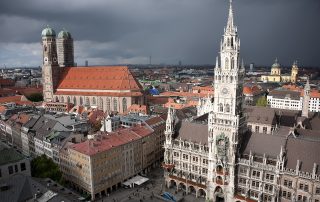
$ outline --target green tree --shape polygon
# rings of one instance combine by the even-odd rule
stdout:
[[[33,102],[38,102],[43,101],[43,97],[42,93],[34,93],[32,94],[28,96],[27,95],[27,99]]]
[[[257,106],[261,106],[266,107],[268,103],[267,100],[268,99],[264,96],[262,96],[257,100],[256,105]]]
[[[49,178],[53,180],[58,182],[61,181],[62,174],[60,170],[59,169],[58,165],[53,162],[52,159],[46,157],[48,156],[44,155],[41,155],[41,156],[34,158],[31,162],[31,173],[33,177],[44,178]]]

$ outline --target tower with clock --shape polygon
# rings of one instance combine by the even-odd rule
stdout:
[[[50,102],[54,101],[53,98],[54,90],[57,86],[59,81],[59,76],[60,68],[58,64],[56,46],[56,36],[55,32],[52,28],[48,27],[42,31],[42,35],[43,57],[43,65],[42,69],[43,87],[43,93],[44,101],[46,102]]]
[[[226,201],[233,201],[235,184],[236,156],[238,152],[238,144],[241,139],[241,134],[245,131],[244,122],[244,118],[242,112],[242,103],[243,97],[242,93],[243,79],[245,72],[244,65],[239,63],[240,47],[240,40],[237,32],[237,28],[234,24],[232,0],[230,0],[229,14],[227,24],[224,30],[224,32],[220,47],[220,59],[217,57],[216,61],[214,81],[213,85],[215,90],[214,97],[214,105],[213,109],[209,114],[209,127],[208,144],[209,148],[208,181],[207,186],[209,200],[218,201],[223,198]]]

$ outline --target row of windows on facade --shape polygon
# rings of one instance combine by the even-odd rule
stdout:
[[[288,191],[282,191],[282,197],[290,200],[292,199],[292,193]],[[304,196],[300,194],[298,195],[296,200],[299,201],[303,202],[307,202],[309,201],[307,196]],[[319,199],[314,199],[314,202],[319,202]]]
[[[192,147],[193,150],[199,150],[199,149],[203,150],[207,152],[209,151],[209,148],[206,146],[201,146],[198,144],[194,144],[196,143],[191,144],[187,142],[181,142],[182,143],[181,145],[185,147],[186,148]],[[179,140],[174,140],[174,142],[173,142],[175,146],[180,146],[180,142]]]
[[[222,76],[224,75],[220,76],[222,75],[219,75],[215,76],[215,81],[221,81],[222,83],[226,82],[224,83],[231,83],[236,80],[237,80],[237,77],[236,76],[232,77],[234,76]]]
[[[253,132],[259,132],[260,130],[260,126],[255,126],[255,130],[253,131],[252,129],[252,125],[248,125],[248,130]],[[265,134],[267,134],[267,127],[262,127],[264,135]]]
[[[229,65],[230,65],[231,69],[234,69],[235,66],[237,66],[237,64],[235,64],[235,61],[233,57],[231,58],[230,63],[229,63],[229,59],[227,56],[225,59],[225,69],[229,69]]]
[[[259,186],[263,184],[261,182],[252,180],[251,183],[251,187],[258,189],[261,187]],[[267,192],[272,192],[273,190],[273,185],[267,184],[265,184],[264,187],[264,191]],[[244,185],[248,184],[247,183],[247,180],[244,178],[239,178],[239,184]]]
[[[13,165],[8,166],[8,171],[9,175],[19,172],[19,165],[17,164]],[[26,169],[26,164],[24,163],[20,163],[20,171],[25,171]],[[0,177],[2,177],[2,171],[0,167]]]
[[[261,174],[261,172],[256,170],[252,170],[251,175],[252,178],[260,178]],[[273,183],[274,179],[274,175],[272,174],[266,173],[265,176],[265,180],[272,181]],[[249,170],[243,167],[239,167],[241,168],[239,170],[241,174],[247,175],[247,170]]]
[[[80,97],[79,104],[79,105],[83,105],[90,106],[90,101],[89,97],[85,97],[83,101],[83,97]],[[114,111],[118,111],[118,100],[115,98],[113,98],[113,109]],[[122,105],[123,111],[126,111],[127,109],[127,100],[126,98],[122,98]],[[101,109],[103,109],[103,105],[104,103],[103,98],[99,98],[98,101],[98,107]],[[107,110],[111,110],[111,99],[109,98],[106,99]],[[97,101],[95,97],[93,97],[92,100],[91,105],[97,105]],[[75,96],[73,99],[73,104],[76,105],[77,105],[77,100]],[[66,102],[67,100],[67,103],[71,103],[71,99],[68,95]],[[63,102],[65,102],[64,97],[61,97],[60,101]],[[57,96],[55,99],[56,102],[59,102],[59,98]]]
[[[256,191],[250,190],[249,196],[251,197],[249,198],[258,199],[259,197],[260,192]],[[265,202],[271,202],[272,200],[272,196],[265,194],[263,194],[262,201]],[[246,195],[247,191],[246,192],[246,188],[238,187],[237,190],[237,192],[241,194],[242,195]]]
[[[289,188],[293,188],[293,182],[290,180],[285,179],[283,182],[283,184],[284,186]],[[306,191],[307,193],[309,190],[309,186],[308,184],[300,183],[299,184],[299,189],[302,190]],[[319,186],[315,188],[315,194],[320,195],[320,186]]]
[[[182,154],[182,156],[184,160],[188,160],[189,159],[189,155],[187,154]],[[194,162],[198,162],[199,158],[200,157],[192,156],[192,161]],[[202,162],[204,164],[208,164],[208,159],[203,159]],[[179,157],[180,156],[178,152],[174,152],[174,157]]]

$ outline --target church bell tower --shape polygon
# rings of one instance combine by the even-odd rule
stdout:
[[[243,94],[242,90],[243,84],[243,79],[245,74],[245,70],[243,62],[240,65],[240,40],[237,32],[237,28],[234,24],[232,0],[230,1],[228,20],[224,32],[220,47],[220,66],[219,63],[219,58],[217,58],[215,70],[214,83],[214,87],[215,91],[214,96],[214,105],[213,110],[209,114],[209,131],[208,144],[209,148],[208,183],[208,194],[209,200],[216,201],[223,198],[226,201],[233,201],[235,184],[236,157],[238,150],[238,143],[240,140],[241,135],[244,131],[244,117],[242,113]]]
[[[54,92],[57,87],[59,80],[59,69],[57,57],[56,42],[56,36],[55,32],[52,28],[48,27],[46,27],[42,32],[42,36],[43,58],[42,75],[43,83],[43,97],[45,102],[51,102],[56,101],[58,101],[53,98]]]

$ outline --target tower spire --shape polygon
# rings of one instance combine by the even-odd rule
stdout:
[[[227,23],[226,32],[232,32],[234,29],[234,22],[233,24],[234,20],[233,17],[233,13],[232,2],[234,1],[230,0],[229,7],[229,12],[228,19]]]

